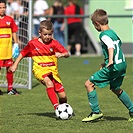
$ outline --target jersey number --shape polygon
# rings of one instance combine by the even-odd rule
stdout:
[[[122,59],[119,59],[119,52],[120,50],[118,44],[119,44],[119,40],[115,41],[114,43],[116,46],[116,51],[115,60],[116,64],[118,64],[122,62]],[[125,61],[125,58],[123,53],[123,61]]]

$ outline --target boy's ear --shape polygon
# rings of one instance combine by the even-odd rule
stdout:
[[[41,31],[39,29],[38,31],[39,35],[41,35]]]
[[[97,21],[93,23],[94,25],[98,26],[99,25],[99,21],[98,23]]]

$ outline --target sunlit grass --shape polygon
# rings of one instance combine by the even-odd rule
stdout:
[[[88,115],[91,111],[88,104],[84,83],[90,76],[92,74],[99,69],[99,64],[103,62],[102,57],[71,57],[67,59],[63,58],[59,59],[59,73],[65,87],[68,99],[68,103],[74,108],[75,115],[72,119],[64,121],[56,120],[53,108],[48,98],[45,90],[45,86],[41,85],[33,76],[33,86],[32,90],[22,89],[18,89],[21,93],[21,95],[15,96],[10,96],[6,94],[6,88],[2,88],[2,91],[5,92],[3,96],[0,96],[0,106],[1,104],[0,113],[0,132],[3,133],[56,133],[54,132],[61,133],[119,133],[133,133],[133,124],[127,121],[129,116],[128,111],[122,104],[114,94],[112,94],[108,87],[100,90],[97,86],[97,90],[99,101],[100,107],[104,114],[104,119],[98,122],[94,123],[82,123],[81,120]],[[127,70],[127,74],[123,83],[122,88],[128,93],[133,101],[133,88],[132,84],[133,78],[133,73],[132,58],[127,58],[128,67]]]

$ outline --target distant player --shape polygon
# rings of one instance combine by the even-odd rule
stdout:
[[[121,48],[122,43],[120,39],[117,35],[113,30],[109,28],[108,23],[108,17],[106,11],[105,11],[101,9],[98,9],[92,14],[91,19],[94,26],[97,31],[101,32],[100,36],[99,36],[101,43],[104,56],[104,62],[105,63],[101,64],[101,69],[95,73],[85,82],[85,86],[87,91],[88,100],[92,111],[89,116],[83,119],[82,122],[89,122],[103,117],[103,113],[101,112],[99,107],[97,95],[95,85],[101,88],[106,87],[104,86],[110,85],[110,89],[113,93],[117,95],[120,100],[125,106],[129,111],[129,115],[130,115],[129,121],[133,121],[133,103],[130,99],[128,95],[125,91],[120,88],[122,84],[126,71],[127,66],[124,55]]]
[[[23,48],[20,54],[13,65],[9,68],[9,71],[15,72],[19,63],[22,58],[27,57],[32,57],[33,61],[34,61],[33,66],[33,74],[35,75],[36,79],[40,81],[42,84],[46,86],[46,88],[47,94],[55,110],[59,103],[66,103],[67,101],[67,99],[65,91],[61,80],[59,76],[58,71],[57,59],[63,57],[67,58],[69,55],[68,51],[56,40],[52,38],[53,30],[53,25],[51,21],[49,20],[45,20],[40,23],[39,36],[39,38],[29,41],[27,45]],[[58,104],[58,100],[57,95],[59,98],[59,102]]]
[[[10,17],[5,14],[6,10],[6,1],[4,0],[0,0],[0,70],[2,66],[3,67],[6,67],[6,70],[8,70],[9,66],[11,66],[13,63],[12,57],[15,58],[19,55],[18,38],[16,33],[18,30],[18,28],[13,19],[13,18]],[[6,76],[8,85],[8,88],[7,93],[10,95],[16,95],[18,94],[17,90],[13,88],[13,73],[7,71]],[[14,40],[13,50],[13,54],[12,51],[12,36]],[[0,95],[2,95],[3,94],[1,90],[0,91]]]

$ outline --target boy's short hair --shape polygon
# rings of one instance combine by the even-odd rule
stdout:
[[[6,0],[0,0],[0,3],[5,3],[6,5]]]
[[[40,22],[40,27],[39,29],[41,32],[44,27],[46,30],[53,30],[53,23],[49,20],[44,20]]]
[[[92,15],[91,14],[91,19],[93,23],[97,22],[101,24],[101,25],[105,25],[108,24],[108,16],[106,11],[102,9],[96,9]]]

